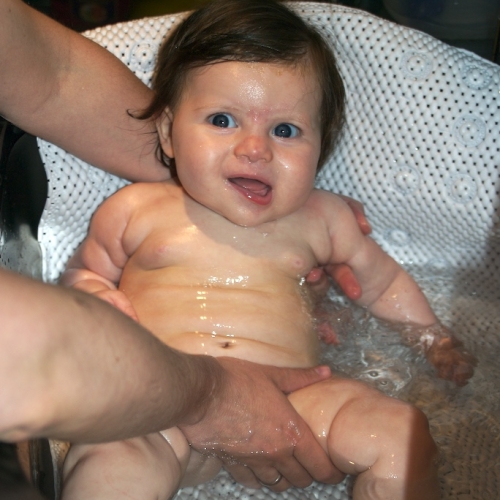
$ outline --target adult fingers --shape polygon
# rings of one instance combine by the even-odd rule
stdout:
[[[297,460],[301,465],[310,475],[316,481],[328,484],[336,484],[340,482],[345,478],[345,474],[335,467],[325,453],[323,449],[308,427],[309,432],[304,432],[301,439],[295,448],[294,455]]]
[[[339,264],[337,265],[331,265],[327,266],[327,272],[340,287],[346,296],[351,300],[356,300],[360,298],[362,293],[361,287],[351,268],[345,264]]]
[[[345,477],[332,463],[306,423],[298,415],[292,428],[287,429],[294,436],[293,448],[276,468],[292,485],[303,488],[311,484],[311,478],[321,482],[337,484]],[[277,369],[273,367],[263,367],[268,375],[284,393],[289,393],[316,382],[327,379],[332,375],[329,367],[321,366],[312,369]],[[253,471],[258,473],[254,466]]]
[[[236,464],[226,463],[225,468],[231,475],[235,481],[247,487],[257,489],[261,487],[261,485],[257,479],[256,476],[249,467],[241,464]]]
[[[286,394],[290,393],[312,384],[328,379],[331,375],[331,371],[329,367],[323,365],[310,368],[280,368],[263,365],[262,369],[270,380],[274,383],[279,390]]]
[[[248,481],[243,483],[255,488],[255,480],[247,473],[250,468],[259,483],[274,491],[283,491],[290,486],[294,486],[298,488],[305,488],[314,481],[330,484],[336,484],[343,480],[346,475],[335,467],[308,427],[306,426],[299,432],[300,438],[290,453],[283,453],[279,456],[274,456],[271,461],[267,460],[262,460],[249,464],[246,471],[237,471],[236,475],[240,472],[241,482]],[[275,481],[281,475],[280,481]]]
[[[293,452],[279,457],[274,457],[273,461],[269,463],[257,463],[252,466],[252,471],[260,485],[264,486],[274,491],[283,491],[291,486],[299,488],[305,488],[313,482],[313,478],[297,459],[294,457]]]
[[[240,465],[226,465],[225,468],[231,475],[235,481],[247,487],[257,489],[264,487],[272,490],[278,492],[284,491],[291,486],[290,482],[275,468],[257,469],[253,470],[248,467]]]

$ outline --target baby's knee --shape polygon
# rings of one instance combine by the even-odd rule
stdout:
[[[355,488],[355,498],[374,498],[367,493],[375,490],[381,492],[380,498],[411,499],[419,499],[424,498],[432,500],[440,498],[438,475],[438,451],[430,432],[426,416],[414,406],[394,400],[379,416],[385,422],[380,427],[380,432],[376,458],[373,464],[358,477]]]
[[[389,400],[389,404],[380,413],[380,437],[378,445],[378,455],[371,468],[371,473],[378,477],[394,477],[408,485],[424,484],[429,481],[433,482],[437,476],[437,461],[438,451],[430,432],[428,421],[424,413],[414,406],[397,400]]]
[[[368,469],[385,469],[392,468],[392,474],[406,474],[407,469],[420,463],[419,468],[425,467],[436,458],[437,450],[429,429],[427,418],[419,409],[412,405],[384,395],[378,391],[353,385],[350,395],[338,412],[333,421],[329,437],[330,453],[344,458],[347,463],[354,464],[347,473],[358,473]]]
[[[386,421],[387,436],[394,450],[400,450],[400,454],[409,458],[414,457],[415,461],[418,458],[425,460],[435,457],[437,450],[436,446],[430,432],[428,420],[424,413],[415,406],[399,401],[398,401],[383,414]]]

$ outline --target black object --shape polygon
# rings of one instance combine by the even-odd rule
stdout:
[[[3,500],[45,500],[43,496],[30,485],[21,468],[17,459],[16,449],[15,445],[7,443],[0,442],[0,498]]]
[[[47,179],[44,166],[40,157],[35,137],[25,133],[8,122],[3,122],[0,134],[0,262],[2,266],[32,277],[41,278],[42,268],[42,257],[40,248],[37,241],[37,232],[39,223],[47,197]]]
[[[42,255],[37,239],[38,226],[47,196],[47,179],[44,166],[41,160],[35,138],[0,118],[0,264],[12,270],[37,278],[41,278],[42,270]],[[46,498],[55,498],[54,477],[50,448],[47,440],[34,440],[29,443],[30,482],[25,476],[19,464],[15,445],[0,442],[0,500],[42,500]]]

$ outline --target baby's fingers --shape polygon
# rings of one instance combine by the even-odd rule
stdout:
[[[440,378],[454,382],[461,387],[467,384],[468,379],[472,377],[474,372],[474,368],[477,364],[477,359],[471,354],[459,347],[455,349],[447,349],[443,350],[437,349],[430,353],[429,361],[434,365]]]

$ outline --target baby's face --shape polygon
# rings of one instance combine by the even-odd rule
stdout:
[[[320,90],[312,68],[301,65],[294,67],[264,63],[223,62],[190,71],[182,97],[173,114],[159,122],[159,131],[163,149],[168,156],[175,158],[178,177],[187,193],[195,200],[238,225],[254,226],[280,218],[295,211],[305,203],[313,187],[320,150],[320,123],[319,118]]]

